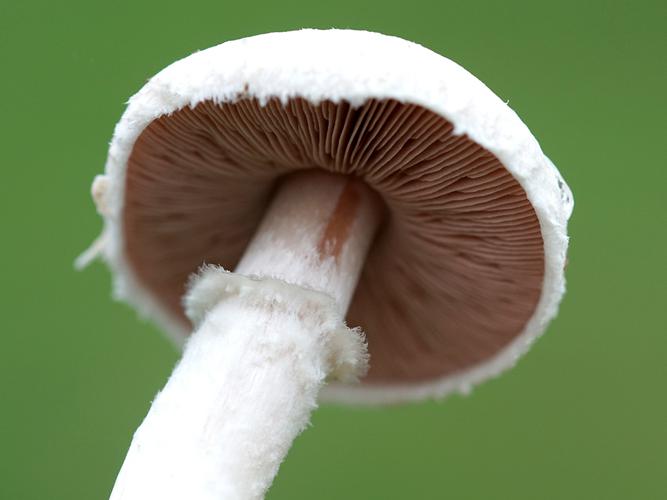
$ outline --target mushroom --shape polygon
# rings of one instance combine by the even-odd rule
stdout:
[[[473,76],[449,60],[414,43],[375,33],[347,30],[304,30],[262,35],[225,43],[181,59],[152,78],[131,100],[114,133],[104,175],[96,177],[92,193],[105,223],[103,234],[79,264],[101,253],[113,272],[116,295],[162,325],[176,343],[184,346],[184,355],[135,434],[110,498],[115,499],[262,499],[295,437],[303,430],[318,399],[358,404],[395,403],[461,392],[511,366],[554,317],[563,291],[567,240],[566,225],[574,203],[565,182],[516,113]]]

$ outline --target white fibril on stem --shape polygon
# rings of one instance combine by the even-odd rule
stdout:
[[[262,499],[296,436],[305,428],[316,405],[318,392],[328,378],[351,380],[365,373],[367,358],[362,332],[345,327],[344,317],[380,218],[380,205],[374,194],[361,182],[342,176],[305,171],[283,181],[254,238],[233,274],[210,265],[194,278],[184,303],[196,329],[187,343],[184,354],[163,390],[159,393],[134,438],[111,495],[112,500],[180,499],[199,500],[243,500]]]

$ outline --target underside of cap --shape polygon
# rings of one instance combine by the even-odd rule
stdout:
[[[442,396],[453,391],[462,391],[512,365],[555,314],[564,289],[563,270],[567,245],[566,224],[573,202],[565,183],[516,114],[470,74],[447,59],[410,42],[373,33],[341,30],[303,31],[258,36],[225,44],[194,54],[160,72],[133,99],[115,131],[107,163],[105,189],[96,199],[105,219],[103,254],[114,272],[117,295],[163,325],[179,343],[191,331],[180,304],[188,276],[205,262],[233,269],[260,218],[276,179],[297,169],[319,168],[361,177],[383,197],[390,215],[370,256],[348,316],[348,324],[362,326],[368,338],[372,369],[360,385],[332,384],[323,392],[323,399],[360,403],[382,403]]]

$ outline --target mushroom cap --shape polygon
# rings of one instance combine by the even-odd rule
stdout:
[[[512,366],[554,317],[565,288],[564,273],[568,240],[566,227],[574,202],[565,182],[519,117],[479,80],[453,62],[415,43],[376,33],[348,30],[304,30],[262,35],[225,43],[196,53],[165,68],[134,95],[113,134],[105,174],[94,181],[93,194],[105,224],[99,248],[114,274],[114,294],[160,324],[181,346],[191,330],[180,303],[189,275],[205,262],[233,269],[259,222],[277,179],[298,169],[317,168],[359,176],[381,195],[387,207],[387,218],[370,253],[347,317],[350,324],[362,326],[367,336],[371,358],[370,373],[358,384],[331,383],[320,394],[323,400],[353,403],[387,403],[443,396],[453,391],[462,392]]]

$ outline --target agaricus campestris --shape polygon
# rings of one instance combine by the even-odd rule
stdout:
[[[100,239],[83,261],[100,252],[113,271],[116,295],[160,323],[185,350],[181,360],[135,435],[111,496],[115,500],[178,499],[201,500],[262,499],[296,435],[306,426],[318,398],[353,403],[387,403],[441,396],[463,390],[510,367],[554,316],[563,291],[567,242],[566,226],[574,201],[564,181],[519,117],[484,85],[458,65],[418,45],[391,36],[351,30],[304,30],[258,36],[222,44],[178,61],[151,79],[131,100],[114,133],[104,175],[96,178],[92,192],[106,226]],[[371,362],[367,373],[366,339]]]

